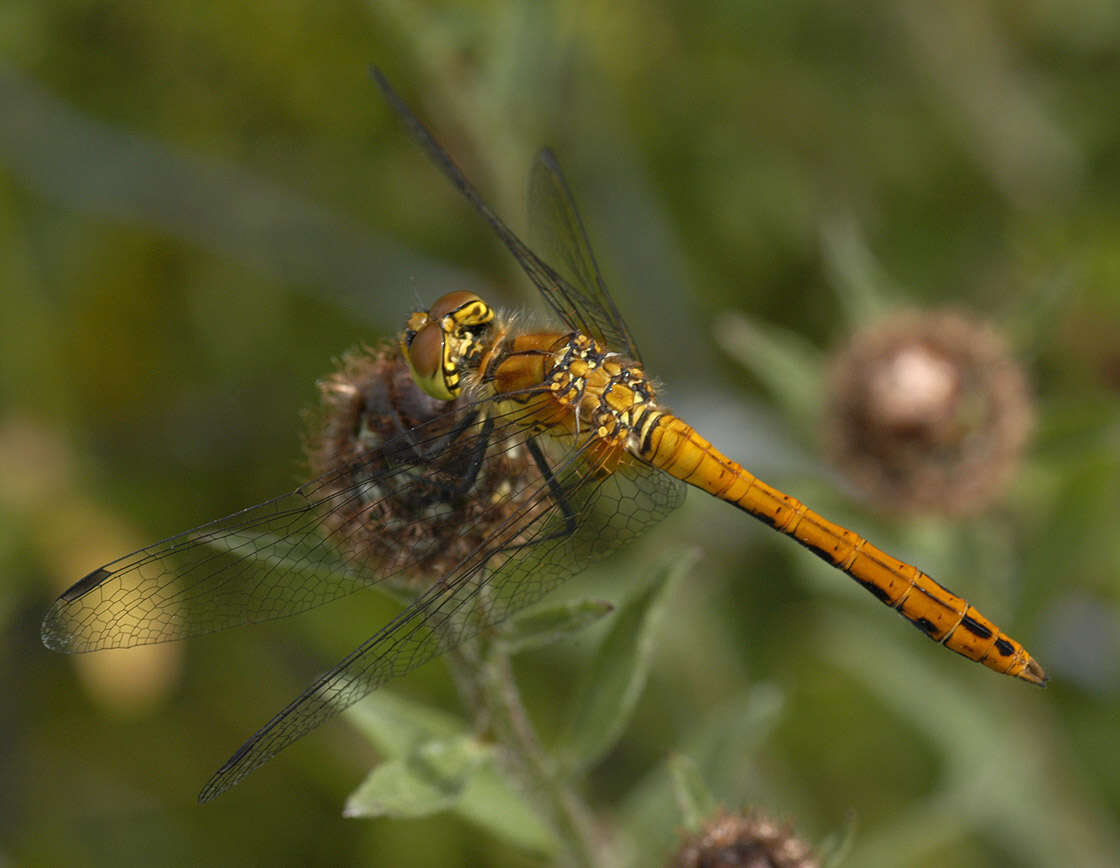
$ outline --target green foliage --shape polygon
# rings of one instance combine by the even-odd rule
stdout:
[[[499,638],[508,654],[515,654],[539,648],[572,635],[594,624],[611,613],[613,606],[608,602],[597,600],[571,600],[550,604],[542,604],[515,616],[500,628]]]
[[[671,558],[654,571],[650,579],[621,605],[590,667],[584,670],[578,684],[568,721],[557,749],[560,765],[570,773],[584,771],[599,762],[615,744],[630,720],[646,681],[652,660],[658,626],[667,603],[679,583],[695,562],[697,554],[689,552]]]
[[[0,9],[0,270],[4,307],[0,322],[0,574],[7,810],[0,822],[0,860],[20,864],[224,864],[535,865],[564,852],[553,791],[587,806],[619,864],[658,866],[704,804],[759,805],[815,841],[849,840],[846,864],[979,867],[1120,864],[1120,462],[1120,291],[1120,128],[1113,60],[1120,24],[1113,4],[842,4],[287,3],[157,4],[14,0]],[[40,648],[37,623],[56,592],[109,558],[290,488],[301,479],[299,409],[316,401],[314,382],[347,347],[392,336],[416,301],[471,287],[517,308],[539,305],[504,253],[405,137],[366,79],[370,61],[384,67],[514,228],[524,229],[525,172],[537,146],[551,144],[567,172],[607,278],[669,403],[749,469],[964,594],[1034,651],[1053,677],[1045,692],[1012,682],[937,648],[817,559],[724,506],[692,495],[679,515],[478,648],[486,661],[519,652],[512,684],[544,745],[514,751],[477,712],[498,702],[483,683],[475,697],[441,665],[427,665],[347,716],[297,744],[217,803],[198,809],[193,796],[220,760],[320,671],[371,634],[395,610],[361,594],[297,620],[193,640],[141,665],[139,650],[68,660]],[[967,518],[903,518],[862,502],[818,460],[787,457],[816,453],[822,360],[860,324],[896,307],[962,307],[1002,327],[1031,380],[1038,426],[1026,458],[1000,502]],[[649,564],[687,545],[703,553],[686,580],[654,590]],[[374,766],[347,811],[413,816],[342,821],[345,797]],[[143,703],[121,700],[106,684],[149,688]]]
[[[715,798],[708,788],[696,763],[686,756],[676,755],[670,758],[669,767],[676,796],[682,818],[682,826],[687,833],[694,833],[702,827],[706,819],[712,816],[719,806]]]
[[[347,712],[347,716],[370,741],[383,758],[347,800],[344,813],[347,817],[418,817],[452,809],[484,830],[527,850],[547,852],[554,848],[551,834],[525,802],[514,785],[503,777],[496,765],[493,746],[482,743],[470,733],[466,724],[443,712],[404,699],[387,690],[379,692]]]

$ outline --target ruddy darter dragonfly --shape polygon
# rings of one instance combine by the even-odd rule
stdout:
[[[532,250],[502,221],[376,69],[373,78],[418,144],[497,233],[563,324],[562,329],[522,329],[473,293],[455,290],[409,318],[400,343],[416,386],[445,405],[391,436],[366,436],[366,450],[287,494],[170,538],[95,569],[62,594],[44,619],[43,640],[50,649],[75,652],[167,641],[299,612],[432,563],[428,550],[404,557],[376,558],[359,539],[386,524],[384,532],[439,543],[451,515],[464,525],[455,537],[475,540],[406,609],[325,674],[249,739],[214,775],[199,795],[203,802],[219,795],[292,742],[384,683],[509,617],[603,555],[638,536],[680,503],[688,483],[764,521],[847,574],[935,641],[998,672],[1043,685],[1047,676],[1026,650],[973,607],[923,573],[756,478],[659,403],[635,342],[604,283],[563,175],[549,150],[538,154],[529,180]],[[486,499],[468,512],[462,505],[474,496]],[[483,495],[478,481],[490,475]]]

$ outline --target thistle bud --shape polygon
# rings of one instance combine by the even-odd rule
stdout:
[[[490,437],[483,436],[465,398],[445,402],[429,396],[416,385],[397,344],[386,344],[375,349],[367,348],[345,355],[338,370],[321,383],[322,408],[312,419],[305,445],[316,497],[333,498],[337,505],[324,519],[324,531],[349,559],[366,565],[369,575],[384,577],[395,575],[417,587],[447,575],[472,554],[526,504],[522,501],[533,494],[540,475],[523,446],[502,440],[500,425]]]
[[[777,822],[756,811],[750,811],[744,814],[732,814],[721,811],[695,834],[686,839],[669,865],[673,868],[818,868],[819,864],[810,846],[795,836],[789,824]]]
[[[886,508],[915,512],[958,514],[978,511],[1000,495],[1017,466],[1034,417],[1024,375],[999,336],[987,325],[956,312],[905,312],[877,322],[855,336],[830,364],[826,444],[834,462],[871,498]]]

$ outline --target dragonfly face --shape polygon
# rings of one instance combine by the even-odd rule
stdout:
[[[473,292],[457,291],[442,296],[427,312],[413,312],[401,337],[401,348],[417,385],[432,397],[446,401],[454,399],[461,392],[463,374],[468,366],[478,359],[485,347],[483,338],[494,318],[494,310]]]
[[[43,620],[42,641],[55,650],[77,652],[172,640],[299,612],[403,574],[429,573],[414,602],[332,668],[249,739],[208,781],[199,799],[213,799],[307,732],[382,685],[538,600],[564,580],[637,537],[681,503],[688,483],[762,520],[850,576],[934,640],[994,670],[1040,685],[1046,675],[1020,643],[916,567],[903,563],[750,474],[659,403],[641,365],[641,355],[601,276],[564,177],[549,150],[540,152],[530,175],[532,249],[507,227],[376,69],[374,79],[415,140],[502,240],[563,325],[546,331],[517,332],[474,293],[452,292],[408,320],[397,355],[383,355],[361,376],[335,382],[344,421],[320,439],[329,446],[312,454],[315,479],[286,494],[164,540],[91,571],[60,596]],[[400,374],[406,360],[413,381],[402,386]]]

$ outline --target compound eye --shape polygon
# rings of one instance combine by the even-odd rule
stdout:
[[[456,327],[470,329],[482,326],[492,321],[494,317],[494,310],[475,293],[468,291],[453,291],[438,299],[428,312],[428,317],[432,320],[443,322],[446,317],[450,317]]]
[[[408,362],[414,382],[427,394],[439,400],[450,401],[456,396],[448,387],[444,371],[444,335],[438,322],[428,322],[413,334],[411,341],[402,343],[402,350]]]
[[[431,307],[428,312],[428,316],[433,320],[440,320],[445,316],[452,314],[469,305],[480,301],[479,297],[473,292],[462,290],[457,290],[446,294],[438,299]]]

